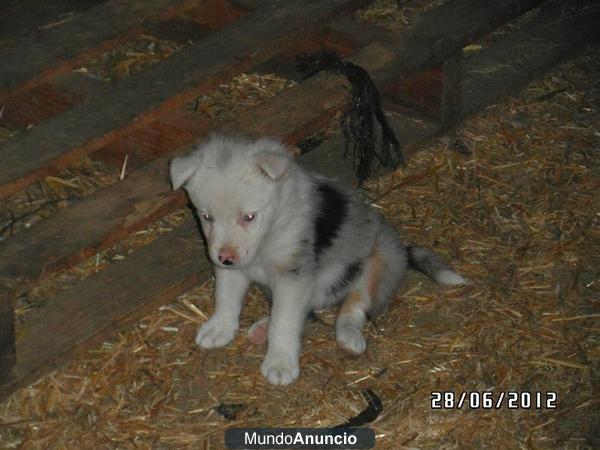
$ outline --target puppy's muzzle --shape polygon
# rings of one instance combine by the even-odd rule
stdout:
[[[220,263],[226,266],[232,266],[238,261],[238,257],[236,249],[228,246],[224,246],[219,250],[218,255],[218,259]]]

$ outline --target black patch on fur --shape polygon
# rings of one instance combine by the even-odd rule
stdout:
[[[315,223],[315,231],[314,252],[316,256],[320,255],[324,250],[332,245],[332,241],[337,235],[346,217],[348,209],[348,200],[346,196],[334,187],[326,183],[322,183],[317,188],[319,196],[321,197],[319,208]]]
[[[342,275],[330,289],[331,295],[336,296],[343,292],[349,286],[351,282],[355,280],[360,273],[362,269],[362,261],[357,261],[352,263],[351,263],[346,266]]]

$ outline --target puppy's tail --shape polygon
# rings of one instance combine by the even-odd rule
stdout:
[[[468,282],[464,277],[452,270],[450,266],[438,255],[433,252],[418,246],[409,246],[407,249],[408,263],[410,267],[421,272],[441,284],[452,286],[464,285]]]

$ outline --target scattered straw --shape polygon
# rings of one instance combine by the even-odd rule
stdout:
[[[375,0],[369,4],[366,8],[359,10],[355,14],[359,19],[389,28],[398,29],[399,26],[404,26],[412,24],[419,16],[447,2],[447,0],[410,0],[406,1],[398,0]]]
[[[99,81],[107,82],[116,79],[125,78],[135,73],[142,71],[163,60],[182,48],[184,45],[145,34],[130,38],[115,48],[110,50],[86,63],[87,64],[72,71],[86,77]]]
[[[600,241],[599,231],[600,103],[600,48],[596,47],[532,84],[519,96],[505,100],[465,123],[461,137],[473,151],[471,156],[452,151],[439,140],[411,159],[407,168],[372,181],[369,188],[382,196],[378,202],[383,214],[404,231],[407,240],[436,249],[473,283],[459,289],[444,289],[413,273],[387,314],[365,328],[370,346],[365,355],[353,358],[337,350],[333,332],[334,311],[325,311],[305,327],[301,378],[291,387],[270,387],[258,371],[266,347],[249,344],[243,331],[269,310],[259,291],[251,290],[241,321],[241,332],[226,349],[206,351],[193,346],[197,326],[212,312],[212,281],[191,291],[169,307],[158,310],[101,347],[16,393],[0,406],[0,438],[5,448],[99,448],[223,448],[223,432],[230,427],[275,426],[330,426],[344,422],[366,408],[362,392],[370,389],[382,399],[383,410],[372,426],[378,436],[377,449],[418,448],[572,448],[597,446],[596,428],[600,420],[597,398],[597,376],[600,360],[597,314],[599,293]],[[503,392],[557,393],[557,408],[431,409],[433,391],[491,393],[496,400]]]

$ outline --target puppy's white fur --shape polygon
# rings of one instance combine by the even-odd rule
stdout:
[[[367,346],[361,330],[367,318],[383,312],[401,284],[409,264],[441,283],[452,285],[462,284],[466,280],[453,271],[435,254],[419,247],[407,247],[393,228],[383,217],[332,181],[305,170],[293,160],[283,144],[275,140],[265,138],[257,140],[220,136],[213,136],[188,155],[174,159],[170,167],[173,189],[184,187],[200,217],[209,256],[215,265],[216,285],[214,314],[198,331],[195,343],[204,348],[222,347],[232,341],[238,329],[242,302],[250,284],[255,282],[267,287],[273,296],[268,331],[268,350],[261,367],[262,374],[273,384],[289,384],[298,377],[301,336],[305,318],[310,311],[337,304],[342,304],[336,324],[336,338],[340,347],[352,353],[361,354]]]

